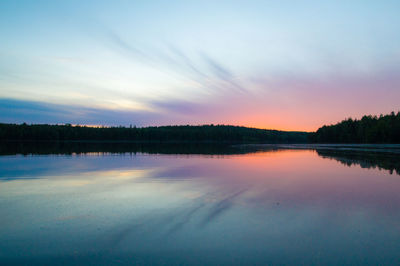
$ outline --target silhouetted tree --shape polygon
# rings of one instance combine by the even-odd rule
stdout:
[[[311,142],[318,143],[400,143],[400,112],[396,113],[392,112],[390,114],[377,116],[364,116],[359,120],[350,118],[342,121],[334,125],[324,126],[320,128],[314,133],[310,135]]]
[[[220,142],[243,143],[305,143],[308,139],[308,133],[302,132],[289,132],[273,130],[267,130],[243,127],[222,125],[182,126],[171,126],[149,127],[138,128],[136,127],[94,127],[63,125],[50,125],[44,124],[40,125],[14,124],[0,124],[0,140],[28,141],[125,141],[148,142]]]

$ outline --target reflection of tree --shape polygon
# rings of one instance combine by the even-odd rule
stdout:
[[[21,154],[25,155],[32,154],[74,154],[97,153],[138,153],[161,154],[194,154],[217,155],[242,154],[260,151],[275,150],[277,148],[271,147],[246,146],[233,146],[228,144],[208,143],[146,143],[124,142],[48,142],[42,141],[44,142],[0,142],[0,155],[10,155]]]
[[[324,158],[329,158],[334,159],[347,166],[358,165],[363,168],[377,168],[380,170],[387,170],[391,173],[395,172],[400,175],[400,154],[381,152],[360,151],[348,150],[324,149],[317,149],[318,155]]]
[[[33,154],[41,155],[50,154],[64,154],[68,155],[73,154],[108,153],[137,153],[160,154],[181,154],[226,155],[242,154],[258,152],[275,152],[290,149],[298,149],[298,146],[254,145],[237,145],[210,143],[146,143],[124,142],[0,142],[0,155],[11,155],[20,154],[24,155]],[[364,168],[375,168],[388,170],[391,174],[394,172],[400,175],[400,154],[396,153],[362,150],[342,149],[313,147],[299,147],[303,149],[315,149],[320,157],[334,159],[347,166],[358,165]]]

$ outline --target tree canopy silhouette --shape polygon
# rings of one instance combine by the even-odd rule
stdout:
[[[359,120],[350,118],[333,125],[323,126],[313,133],[290,131],[269,130],[227,125],[173,126],[145,127],[99,127],[73,126],[69,124],[61,125],[35,124],[31,125],[25,124],[10,124],[0,123],[0,141],[94,141],[149,142],[207,142],[230,143],[349,143],[400,143],[400,111],[396,114],[393,112],[387,115],[373,116],[364,116]]]
[[[149,142],[221,142],[244,143],[305,143],[308,139],[308,133],[302,132],[292,132],[251,128],[235,126],[218,125],[186,126],[174,126],[144,127],[140,128],[134,127],[95,127],[64,125],[29,125],[25,124],[0,124],[0,140],[6,140],[23,141],[27,140],[34,141],[126,141]]]
[[[400,112],[396,113],[392,112],[390,114],[377,116],[364,116],[359,120],[350,118],[342,121],[334,125],[324,126],[320,128],[314,133],[313,132],[310,136],[311,141],[315,143],[400,143]]]

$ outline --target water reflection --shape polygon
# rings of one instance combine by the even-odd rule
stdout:
[[[345,165],[349,166],[358,165],[363,168],[377,168],[380,170],[388,170],[392,175],[394,172],[398,175],[400,175],[400,155],[395,153],[371,152],[366,151],[340,150],[330,149],[326,150],[322,149],[317,149],[317,153],[324,158],[331,158],[336,160]]]
[[[400,175],[400,145],[274,145],[265,144],[261,145],[240,145],[208,143],[157,143],[93,142],[0,142],[0,155],[87,155],[100,156],[104,154],[136,155],[137,153],[154,154],[218,155],[229,155],[246,154],[260,152],[271,152],[279,150],[296,149],[301,149],[314,150],[323,158],[334,159],[343,164],[349,166],[360,166],[363,168],[377,168],[380,170],[388,170],[391,174],[395,173]],[[191,175],[184,169],[170,169],[173,171],[183,171],[187,175]],[[114,168],[120,167],[118,159]],[[42,170],[50,171],[52,170],[41,167]],[[77,170],[75,164],[70,168]],[[28,163],[36,164],[33,159]],[[110,166],[109,162],[105,167]],[[38,173],[42,175],[44,171]]]
[[[44,155],[55,154],[62,155],[108,153],[129,153],[134,154],[138,153],[159,154],[206,154],[211,155],[240,154],[269,149],[277,149],[273,146],[265,147],[260,147],[256,145],[232,145],[228,143],[158,143],[112,142],[45,142],[10,142],[0,142],[0,155]]]
[[[210,264],[360,264],[366,262],[373,264],[395,264],[399,262],[398,251],[400,244],[400,215],[398,211],[400,204],[400,178],[374,168],[348,167],[324,157],[338,158],[337,154],[323,153],[316,149],[289,149],[273,146],[262,151],[258,148],[249,153],[228,154],[206,155],[130,153],[104,153],[73,155],[14,155],[0,156],[0,214],[0,264],[23,263],[50,264],[195,264],[199,265]]]

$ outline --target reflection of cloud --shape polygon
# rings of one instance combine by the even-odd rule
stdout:
[[[135,219],[132,222],[118,228],[117,232],[112,234],[109,240],[112,244],[108,246],[115,247],[125,240],[128,239],[134,239],[142,235],[150,235],[154,236],[156,234],[161,238],[168,237],[182,230],[185,225],[197,223],[193,221],[195,215],[201,217],[199,211],[204,210],[205,214],[200,221],[200,226],[203,227],[214,222],[216,218],[220,216],[234,206],[234,200],[247,190],[243,189],[227,196],[222,197],[218,196],[213,193],[207,193],[189,203],[190,204],[188,208],[179,208],[175,210],[171,210],[166,213],[154,213],[147,217],[143,217],[139,220]],[[213,197],[217,202],[208,202],[208,198]]]
[[[193,216],[206,205],[203,203],[198,203],[194,202],[189,208],[180,208],[176,210],[172,210],[167,213],[153,213],[152,215],[141,217],[140,220],[134,219],[129,223],[118,227],[118,230],[110,236],[108,246],[114,248],[122,242],[135,236],[135,239],[139,235],[153,235],[157,232],[161,238],[164,237],[168,237],[180,231],[186,224],[190,223]]]
[[[234,200],[239,196],[247,190],[243,189],[228,196],[222,199],[218,199],[217,203],[214,204],[210,209],[208,213],[204,218],[202,221],[201,225],[204,226],[214,221],[214,220],[232,207],[233,207]]]
[[[153,178],[174,179],[185,179],[196,178],[201,177],[210,173],[210,169],[205,169],[204,166],[200,165],[186,165],[182,166],[174,167],[169,167],[161,170],[154,175],[153,174]]]
[[[182,212],[178,220],[173,226],[169,229],[168,234],[172,234],[182,229],[185,225],[189,223],[194,215],[202,208],[206,205],[204,203],[200,203],[200,204],[186,211]]]
[[[320,221],[324,225],[341,224],[337,217],[354,221],[354,215],[362,214],[362,220],[379,217],[380,222],[393,216],[398,221],[397,210],[399,206],[398,179],[355,168],[352,172],[346,167],[319,158],[314,153],[299,151],[288,151],[282,154],[272,153],[268,156],[248,155],[231,157],[230,160],[200,157],[147,155],[133,156],[73,156],[68,158],[61,156],[22,157],[22,156],[0,158],[1,173],[7,173],[5,166],[12,170],[24,168],[27,172],[36,168],[46,169],[50,167],[60,173],[72,170],[79,170],[72,175],[85,180],[99,179],[99,174],[84,175],[87,169],[108,170],[114,169],[116,171],[103,171],[104,175],[109,176],[114,182],[100,182],[79,192],[72,190],[74,195],[80,193],[89,199],[88,203],[91,209],[95,198],[93,193],[101,198],[106,195],[113,195],[109,199],[101,199],[106,203],[102,212],[107,216],[107,224],[102,217],[98,226],[110,225],[109,230],[100,233],[98,245],[104,245],[104,250],[122,249],[128,246],[133,249],[167,243],[193,236],[200,236],[204,233],[216,233],[215,229],[224,230],[224,225],[241,224],[246,232],[247,220],[234,219],[249,214],[251,218],[260,219],[260,223],[273,232],[277,232],[277,228],[268,225],[283,225],[287,232],[288,226],[296,231],[305,216],[305,221]],[[130,177],[144,167],[153,170],[139,175],[143,178],[121,183],[117,174],[123,169],[130,169],[127,173]],[[149,194],[139,186],[137,182],[154,184],[154,176],[160,168],[165,169],[166,179],[157,181],[157,187],[150,186]],[[60,189],[63,183],[57,182],[57,186],[52,186],[49,179],[41,183],[41,188],[46,187],[46,191],[53,194]],[[180,182],[171,181],[176,177],[189,175],[193,176],[206,177]],[[309,225],[313,232],[322,229],[318,223]],[[36,193],[44,195],[42,189],[35,189]],[[196,197],[188,198],[188,193],[195,193]],[[62,179],[68,181],[71,177],[66,175]],[[140,193],[135,196],[135,187]],[[115,189],[114,184],[118,184],[119,189]]]
[[[45,156],[35,155],[27,157],[18,155],[12,157],[4,156],[0,156],[0,181],[5,180],[36,179],[53,177],[52,178],[71,176],[75,176],[79,173],[82,179],[86,180],[87,176],[96,176],[96,180],[104,177],[113,176],[114,181],[123,182],[127,180],[138,178],[145,176],[149,176],[153,175],[149,169],[154,164],[153,160],[147,160],[145,157],[128,154],[116,157],[112,156],[106,156],[100,154],[75,155],[67,154],[60,156],[56,155],[52,156]],[[134,160],[138,165],[132,169],[132,160]],[[97,181],[94,179],[89,179],[94,183]]]

